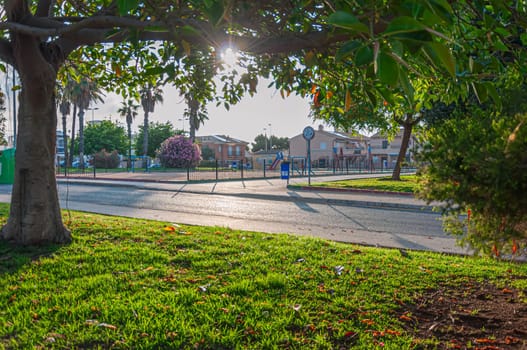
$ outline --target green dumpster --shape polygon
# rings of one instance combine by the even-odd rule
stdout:
[[[15,148],[11,148],[0,151],[0,184],[14,184],[15,162]]]

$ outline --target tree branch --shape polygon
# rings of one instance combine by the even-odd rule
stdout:
[[[35,15],[38,17],[47,17],[50,15],[52,7],[55,2],[55,0],[41,0],[38,2],[37,9]]]

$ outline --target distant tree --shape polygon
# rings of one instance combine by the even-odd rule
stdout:
[[[156,157],[156,152],[160,147],[162,142],[172,136],[177,135],[182,135],[184,131],[174,129],[173,125],[169,122],[164,123],[156,122],[150,122],[148,129],[148,143],[147,156],[152,157],[152,158]],[[143,137],[144,133],[144,126],[140,124],[138,133],[135,139],[135,145],[134,147],[136,154],[142,154],[144,145],[143,143],[144,139]]]
[[[169,168],[179,168],[192,167],[197,165],[201,157],[199,147],[187,138],[181,135],[177,135],[169,138],[162,143],[158,155],[162,166]]]
[[[93,166],[96,168],[117,168],[119,165],[120,161],[118,152],[115,150],[110,153],[108,152],[104,149],[102,149],[102,150],[94,154],[93,159]]]
[[[138,112],[139,105],[137,105],[133,100],[129,99],[122,102],[121,107],[117,110],[121,117],[125,117],[127,125],[128,141],[129,146],[128,149],[128,168],[132,167],[131,166],[131,161],[132,139],[132,131],[131,127],[133,120],[137,116]]]
[[[279,137],[275,136],[267,137],[263,134],[259,134],[255,139],[251,146],[253,152],[257,152],[263,150],[284,150],[289,148],[289,139],[286,137]]]
[[[274,135],[270,137],[270,144],[269,142],[270,147],[274,150],[285,150],[289,148],[289,138],[285,137],[278,137]]]
[[[84,132],[86,154],[93,154],[104,149],[109,152],[116,151],[121,154],[126,154],[127,148],[127,136],[124,128],[110,121],[105,120],[100,123],[87,126]]]
[[[215,160],[215,151],[210,148],[206,146],[205,146],[201,148],[201,155],[203,160]]]
[[[154,112],[156,103],[163,103],[162,90],[157,85],[153,85],[149,83],[140,91],[141,104],[143,108],[144,116],[143,126],[142,128],[143,132],[140,139],[142,140],[143,146],[140,152],[136,149],[136,154],[142,154],[143,156],[147,156],[149,152],[149,114]]]
[[[253,152],[256,152],[264,150],[268,150],[269,145],[269,141],[267,137],[265,135],[261,134],[260,134],[256,136],[254,141],[251,146]]]
[[[69,91],[69,95],[74,105],[78,108],[79,126],[79,145],[78,149],[81,169],[84,167],[84,156],[85,152],[84,147],[84,116],[86,111],[92,102],[103,102],[103,94],[95,82],[87,78],[82,78],[78,81],[72,81],[68,89],[72,89]]]

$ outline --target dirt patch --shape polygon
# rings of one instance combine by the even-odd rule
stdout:
[[[418,349],[477,349],[481,350],[514,349],[527,349],[527,304],[519,298],[519,294],[526,294],[511,288],[498,288],[492,284],[472,282],[464,284],[457,287],[449,286],[443,286],[436,290],[430,291],[419,297],[413,305],[407,305],[403,308],[400,318],[405,324],[406,330],[415,337]],[[436,339],[440,344],[436,347],[428,346],[422,341]]]

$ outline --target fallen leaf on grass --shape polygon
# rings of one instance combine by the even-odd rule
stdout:
[[[353,331],[349,331],[345,333],[344,336],[345,338],[349,338],[354,337],[359,333]]]
[[[404,321],[412,321],[412,318],[407,315],[404,314],[399,317],[399,318]]]
[[[373,325],[374,324],[376,323],[373,320],[369,319],[364,319],[362,320],[361,321],[361,322],[369,326]]]
[[[386,335],[387,334],[395,336],[400,336],[401,334],[401,332],[393,330],[387,329],[385,331]]]
[[[508,294],[512,294],[513,292],[513,291],[507,288],[504,288],[502,291],[503,293]]]
[[[514,337],[508,336],[506,336],[505,340],[505,344],[511,345],[509,344],[515,344],[520,342],[520,339]]]
[[[164,229],[164,231],[171,232],[175,232],[175,227],[171,226],[166,226]]]
[[[113,330],[117,330],[117,326],[105,323],[100,323],[96,326],[101,327]]]

